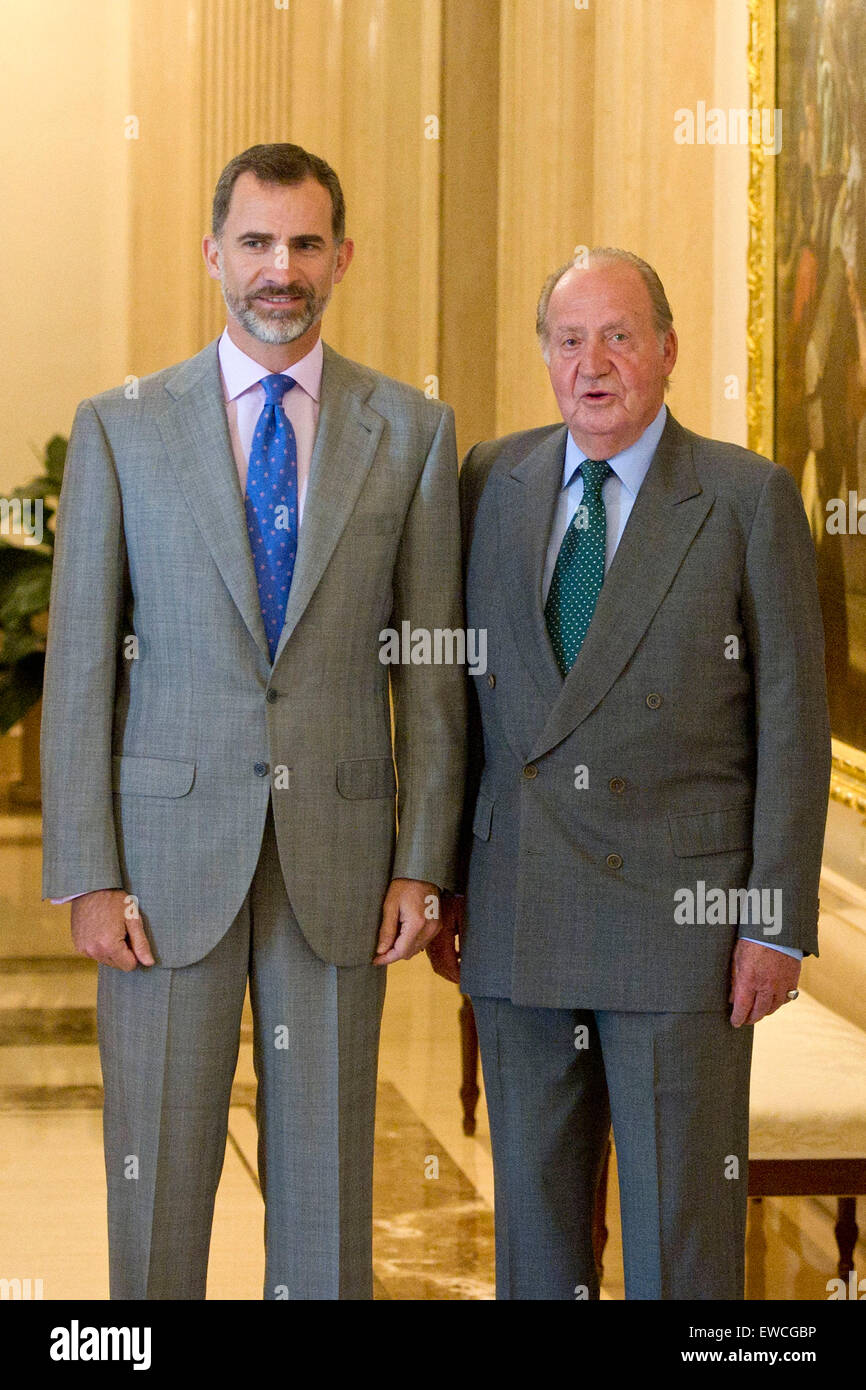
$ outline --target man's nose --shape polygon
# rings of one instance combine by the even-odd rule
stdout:
[[[286,244],[277,244],[274,248],[271,264],[268,268],[268,278],[277,284],[288,284],[292,277],[292,263],[291,248]]]
[[[580,364],[582,374],[594,377],[603,376],[608,369],[610,364],[609,355],[603,338],[589,338],[585,345]]]

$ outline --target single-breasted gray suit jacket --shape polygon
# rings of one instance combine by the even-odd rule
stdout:
[[[160,965],[179,966],[204,957],[232,924],[255,873],[270,796],[287,891],[302,932],[321,959],[339,965],[361,965],[373,955],[383,896],[391,875],[451,885],[462,797],[465,732],[465,675],[456,666],[384,666],[379,659],[381,629],[408,619],[413,627],[457,629],[462,613],[456,450],[451,408],[325,348],[319,420],[285,625],[271,668],[222,392],[216,342],[192,359],[142,380],[137,400],[119,388],[82,403],[76,415],[60,502],[45,678],[42,748],[45,896],[56,897],[121,886],[137,897]],[[389,671],[393,682],[395,739],[390,738]]]
[[[811,536],[796,486],[787,471],[744,449],[695,436],[670,416],[602,588],[591,626],[573,669],[561,679],[542,614],[541,585],[555,499],[561,483],[567,429],[555,425],[475,447],[462,471],[468,624],[488,631],[488,670],[474,677],[474,725],[464,845],[468,884],[461,979],[464,991],[536,1006],[678,1012],[726,1007],[732,949],[738,934],[817,952],[818,885],[831,763],[822,633]],[[676,890],[691,888],[697,916],[701,882],[705,890],[755,887],[781,893],[781,929],[765,936],[762,925],[675,923]]]

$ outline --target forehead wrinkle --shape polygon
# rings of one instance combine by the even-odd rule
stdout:
[[[618,328],[627,327],[629,323],[628,315],[624,315],[616,319],[607,321],[600,326],[600,331],[607,332]],[[555,331],[564,332],[586,332],[586,325],[582,323],[572,323],[559,321],[554,325]]]

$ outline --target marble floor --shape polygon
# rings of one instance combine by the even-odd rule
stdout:
[[[44,1299],[106,1299],[107,1259],[100,1115],[101,1085],[95,1034],[96,968],[71,952],[67,910],[40,902],[40,823],[36,814],[0,814],[0,1278],[41,1279]],[[434,976],[424,956],[390,970],[383,1026],[376,1144],[374,1261],[377,1299],[487,1300],[493,1298],[493,1193],[489,1135],[482,1094],[475,1136],[463,1135],[460,1102],[459,996],[455,988]],[[256,1175],[251,1020],[247,1007],[232,1104],[226,1160],[216,1206],[208,1285],[210,1299],[260,1299],[262,1278],[262,1206]],[[766,1298],[824,1299],[826,1280],[835,1273],[834,1208],[830,1201],[765,1199]],[[610,1180],[604,1298],[624,1298],[615,1167]],[[861,1236],[856,1265],[866,1268],[866,1247]]]

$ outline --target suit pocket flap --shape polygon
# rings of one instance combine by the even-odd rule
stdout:
[[[336,784],[340,795],[347,799],[362,799],[392,797],[396,792],[396,778],[393,760],[390,756],[345,760],[336,765]]]
[[[679,856],[693,856],[750,849],[752,845],[753,823],[753,809],[750,804],[694,814],[669,814],[668,818],[674,853]]]
[[[192,761],[129,755],[112,757],[112,790],[120,794],[166,797],[181,797],[189,792],[193,784],[196,764]]]
[[[479,839],[486,840],[490,838],[494,800],[480,790],[476,800],[472,830],[474,835]]]

